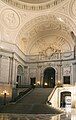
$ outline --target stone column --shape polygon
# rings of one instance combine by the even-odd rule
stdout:
[[[11,76],[12,74],[11,78],[11,82],[13,86],[15,82],[16,84],[17,74],[17,60],[13,58],[12,59],[11,64],[12,68],[11,72],[12,72]]]
[[[11,83],[15,81],[14,80],[16,81],[17,69],[16,64],[17,62],[15,61],[17,60],[12,57],[9,57],[9,76],[8,80],[9,84],[13,84]]]
[[[30,85],[30,67],[28,67],[27,70],[27,84]]]
[[[37,67],[37,82],[41,87],[41,67],[43,66],[39,65]]]
[[[13,68],[12,63],[12,57],[9,57],[9,74],[8,83],[11,84],[12,84],[12,66]]]
[[[0,82],[1,80],[1,61],[2,55],[0,55]]]
[[[74,76],[72,77],[73,79],[72,83],[73,85],[76,84],[76,62],[72,64],[73,66],[73,72],[72,70],[73,74],[72,75]]]
[[[28,85],[28,66],[24,66],[24,84],[27,85]]]
[[[61,79],[61,68],[62,64],[61,63],[57,65],[58,69],[58,80],[57,83],[58,81],[62,82]]]
[[[9,57],[7,56],[2,56],[0,59],[0,70],[1,68],[0,73],[0,78],[1,76],[0,82],[4,83],[8,83],[9,73]]]
[[[40,76],[41,84],[42,88],[43,87],[43,83],[44,71],[44,66],[42,65]]]

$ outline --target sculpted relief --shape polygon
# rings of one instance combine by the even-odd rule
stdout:
[[[29,54],[40,54],[41,56],[41,54],[45,56],[49,56],[53,54],[54,53],[64,52],[71,51],[71,47],[67,40],[62,37],[58,36],[50,36],[50,38],[40,39],[40,40],[35,42],[30,49]]]
[[[19,15],[16,13],[17,12],[11,9],[4,9],[1,13],[1,19],[3,23],[7,28],[11,29],[15,29],[19,26],[20,22],[20,20]]]

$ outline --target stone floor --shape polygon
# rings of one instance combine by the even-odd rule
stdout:
[[[0,120],[76,120],[76,109],[65,109],[65,113],[59,115],[45,114],[2,114],[1,112],[0,116]]]

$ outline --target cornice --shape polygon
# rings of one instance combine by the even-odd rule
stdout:
[[[50,9],[55,7],[60,4],[65,3],[66,0],[51,0],[53,1],[49,0],[50,1],[46,2],[39,4],[32,4],[34,3],[31,4],[27,2],[22,2],[18,0],[0,0],[3,2],[7,4],[15,7],[19,9],[25,10],[29,10],[36,11],[41,10]]]

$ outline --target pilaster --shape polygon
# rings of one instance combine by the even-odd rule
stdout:
[[[62,84],[61,77],[61,71],[62,69],[61,68],[62,64],[61,63],[57,65],[58,69],[58,78],[57,82],[59,82],[59,80]]]
[[[76,62],[71,64],[73,65],[73,70],[72,73],[73,71],[73,85],[76,84]]]

